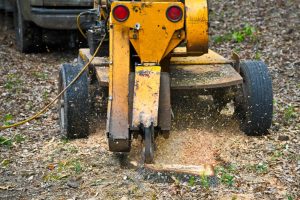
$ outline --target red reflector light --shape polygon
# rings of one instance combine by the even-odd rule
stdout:
[[[117,5],[119,6],[114,7],[113,11],[113,15],[116,20],[120,22],[122,22],[128,19],[129,15],[129,10],[126,6],[122,5]]]
[[[168,8],[166,14],[167,18],[171,21],[173,22],[177,22],[180,21],[183,15],[183,12],[181,8],[177,6],[172,6]]]

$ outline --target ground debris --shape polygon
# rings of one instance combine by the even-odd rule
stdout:
[[[156,162],[165,164],[214,165],[214,177],[154,172],[150,172],[142,167],[132,167],[125,162],[123,158],[108,151],[105,133],[105,116],[99,118],[99,129],[87,139],[68,141],[60,135],[57,120],[57,109],[53,107],[39,119],[15,129],[0,131],[0,137],[6,142],[0,145],[0,199],[176,199],[300,199],[300,183],[300,119],[299,115],[300,105],[299,69],[300,65],[299,51],[300,29],[299,4],[295,1],[272,0],[268,1],[219,1],[210,1],[210,48],[229,58],[232,50],[236,51],[243,59],[261,59],[267,63],[273,80],[274,100],[274,120],[269,134],[262,137],[247,137],[239,131],[238,124],[230,109],[219,114],[214,111],[211,97],[195,96],[175,96],[174,104],[172,108],[174,116],[170,138],[166,140],[158,136],[157,141]],[[57,92],[57,78],[60,65],[66,62],[73,62],[78,52],[53,50],[36,54],[21,54],[15,50],[13,29],[0,33],[0,124],[13,123],[32,115],[53,98]],[[140,161],[140,146],[136,144],[128,158]]]

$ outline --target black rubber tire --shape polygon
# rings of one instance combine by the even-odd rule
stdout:
[[[144,128],[144,139],[145,147],[144,154],[145,162],[146,164],[150,164],[153,163],[154,157],[154,128],[152,124],[150,127]]]
[[[66,137],[70,139],[83,138],[89,136],[89,110],[90,106],[88,85],[89,85],[87,72],[84,72],[76,82],[63,94],[59,103],[59,122],[62,134]],[[82,69],[83,65],[78,64],[74,66],[70,64],[63,64],[60,70],[59,77],[59,92],[61,92],[77,75],[80,71]]]
[[[19,0],[17,0],[16,3],[14,10],[14,21],[16,37],[16,45],[18,50],[23,53],[28,53],[37,52],[41,50],[42,42],[42,33],[41,29],[31,22],[24,20],[21,7]]]
[[[240,63],[240,73],[244,80],[241,88],[240,89],[240,95],[237,95],[236,100],[235,98],[236,113],[239,118],[241,130],[248,135],[253,135],[258,136],[262,135],[267,132],[270,127],[272,123],[273,106],[273,102],[272,81],[269,75],[268,68],[263,62],[259,61],[245,61]]]

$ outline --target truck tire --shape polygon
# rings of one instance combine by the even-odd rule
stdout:
[[[253,135],[258,136],[262,135],[267,132],[270,127],[272,122],[273,106],[273,100],[272,83],[267,66],[263,62],[259,61],[245,61],[240,63],[240,73],[243,78],[243,83],[235,100],[235,104],[236,108],[235,111],[238,117],[239,117],[241,130],[248,135]]]
[[[89,132],[89,109],[90,107],[89,102],[88,85],[89,85],[87,72],[84,72],[80,77],[62,96],[59,103],[59,122],[62,134],[69,139],[83,138],[88,136]],[[75,78],[82,68],[84,66],[79,64],[75,65],[67,64],[63,64],[60,70],[59,77],[59,93]]]
[[[31,22],[24,20],[21,7],[19,0],[17,0],[16,3],[14,10],[14,21],[16,37],[16,45],[18,50],[23,53],[30,53],[39,51],[41,49],[42,41],[42,34],[41,29]]]

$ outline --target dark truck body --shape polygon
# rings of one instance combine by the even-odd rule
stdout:
[[[0,0],[0,10],[4,10],[8,12],[13,12],[13,6],[10,0]]]
[[[5,24],[14,24],[16,35],[16,46],[19,51],[25,53],[37,52],[44,49],[45,44],[56,44],[68,41],[70,46],[75,47],[80,38],[77,34],[77,24],[76,19],[79,14],[93,8],[93,0],[0,0],[0,10],[5,10],[5,19],[8,19],[9,13],[13,13],[14,22],[10,22]],[[82,29],[86,29],[90,26],[91,18],[86,15],[82,15],[80,18],[80,26]],[[64,33],[60,32],[64,30]]]
[[[63,30],[73,30],[77,28],[76,23],[76,18],[78,14],[92,8],[93,6],[93,0],[0,0],[0,10],[1,8],[7,11],[13,11],[18,2],[20,4],[21,12],[24,20],[32,22],[38,26],[42,28],[50,29]]]

